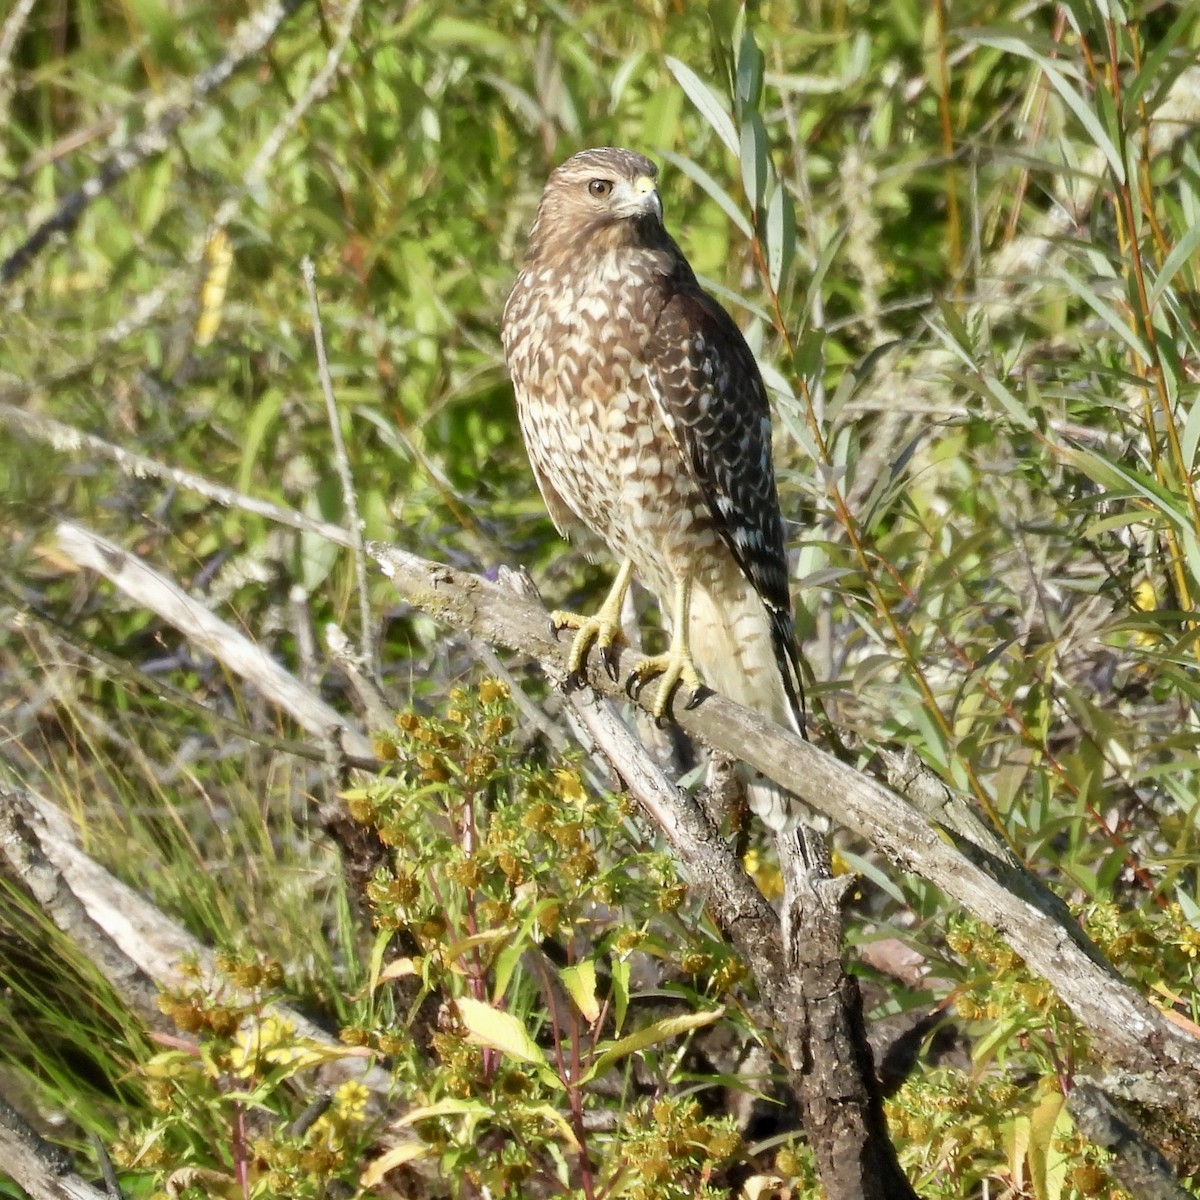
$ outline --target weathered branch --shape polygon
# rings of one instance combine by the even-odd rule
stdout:
[[[68,1157],[58,1148],[44,1141],[16,1110],[0,1096],[0,1160],[3,1164],[3,1171],[33,1200],[108,1200],[107,1194],[85,1181],[75,1172]]]
[[[1176,1027],[1115,972],[1076,924],[1060,920],[1060,905],[1049,903],[1030,878],[1017,895],[998,879],[1015,877],[1011,863],[952,829],[938,828],[893,792],[766,719],[714,694],[692,711],[676,709],[675,718],[685,731],[723,752],[739,758],[873,844],[900,869],[922,875],[980,919],[993,926],[1033,969],[1047,980],[1090,1033],[1094,1049],[1103,1060],[1144,1077],[1160,1104],[1194,1116],[1200,1115],[1200,1043]],[[367,547],[404,599],[439,621],[487,641],[514,649],[539,662],[556,684],[566,684],[565,647],[553,637],[545,610],[486,580],[374,542]],[[624,693],[601,672],[592,672],[588,678],[597,693],[624,701]]]
[[[135,890],[117,879],[79,847],[67,819],[55,805],[37,795],[33,790],[0,787],[0,817],[17,814],[36,841],[36,850],[51,891],[56,895],[69,890],[72,905],[81,905],[89,936],[78,939],[79,922],[66,930],[84,955],[104,969],[102,962],[115,961],[139,980],[149,980],[155,989],[178,990],[194,986],[194,979],[180,968],[185,962],[196,962],[204,979],[217,978],[214,953]],[[289,1024],[300,1039],[331,1051],[331,1060],[313,1069],[318,1085],[331,1089],[350,1078],[359,1080],[382,1100],[394,1090],[389,1073],[369,1064],[367,1057],[346,1047],[296,1010],[283,1004],[265,1004],[260,1015]],[[140,984],[130,1003],[141,1020],[147,1020],[147,1002],[157,1013],[157,1005]],[[251,1004],[251,995],[225,983],[224,994],[237,1004]]]
[[[320,739],[336,738],[343,752],[363,760],[374,761],[373,745],[348,719],[321,700],[252,641],[220,619],[177,586],[136,557],[98,535],[66,521],[57,530],[60,548],[77,564],[99,572],[134,601],[158,615],[289,714],[307,731]]]
[[[0,402],[0,425],[21,433],[61,453],[82,454],[91,459],[100,458],[111,462],[124,474],[135,479],[156,479],[167,485],[184,488],[223,507],[252,514],[277,524],[324,538],[336,545],[351,547],[350,534],[340,526],[312,518],[294,509],[248,495],[181,468],[166,465],[147,456],[138,454],[99,437],[25,408]]]
[[[0,868],[16,883],[30,893],[38,906],[100,972],[130,1010],[151,1028],[168,1029],[170,1024],[157,1006],[157,991],[152,980],[98,925],[44,852],[30,824],[34,811],[27,798],[0,782]]]
[[[0,284],[10,283],[24,271],[55,234],[72,230],[92,202],[103,195],[143,162],[164,152],[169,147],[171,134],[199,107],[200,103],[238,71],[254,60],[271,41],[285,21],[305,0],[270,0],[263,8],[245,19],[230,38],[229,50],[222,58],[189,81],[182,91],[150,125],[113,153],[84,185],[64,198],[54,213],[39,225],[0,265]]]
[[[747,875],[729,843],[720,836],[695,800],[671,783],[618,714],[613,703],[587,688],[571,691],[569,701],[599,751],[609,759],[629,791],[665,835],[695,887],[755,978],[763,1004],[779,1032],[792,1087],[829,1198],[859,1197],[863,1200],[901,1200],[915,1195],[898,1161],[886,1128],[882,1100],[862,1021],[861,1001],[855,982],[842,970],[842,925],[839,898],[830,891],[825,877],[805,866],[788,874],[808,887],[796,901],[806,909],[791,922],[798,943],[791,955],[785,955],[778,917]]]
[[[1084,1082],[1077,1085],[1067,1098],[1067,1106],[1078,1128],[1089,1140],[1113,1153],[1115,1157],[1110,1169],[1113,1175],[1136,1200],[1191,1200],[1193,1194],[1184,1189],[1177,1180],[1175,1172],[1160,1151],[1150,1143],[1131,1117],[1113,1100],[1093,1084]]]

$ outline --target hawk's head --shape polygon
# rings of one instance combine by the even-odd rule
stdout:
[[[657,166],[643,155],[626,149],[608,147],[585,150],[571,157],[553,171],[546,184],[531,235],[529,254],[548,247],[561,251],[570,248],[578,252],[599,245],[614,247],[623,244],[656,244],[663,238],[662,205],[656,188]]]

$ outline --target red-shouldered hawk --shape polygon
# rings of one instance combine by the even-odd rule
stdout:
[[[679,248],[664,229],[654,163],[629,149],[598,148],[576,154],[551,173],[540,202],[522,268],[504,309],[502,337],[529,456],[551,517],[563,536],[590,530],[621,563],[611,591],[594,618],[556,611],[554,625],[577,629],[569,664],[577,674],[594,642],[615,679],[610,649],[621,638],[620,611],[634,571],[670,616],[670,650],[637,662],[630,677],[631,688],[661,674],[654,715],[663,716],[675,685],[684,683],[697,703],[703,684],[803,733],[802,699],[781,517],[771,456],[771,426],[767,394],[752,353],[731,317],[701,287]],[[749,785],[751,806],[773,829],[791,828],[798,818],[797,806],[774,785],[760,778]]]

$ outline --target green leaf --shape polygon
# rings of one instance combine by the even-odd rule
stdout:
[[[418,1141],[411,1141],[395,1146],[370,1163],[363,1171],[360,1180],[360,1186],[364,1188],[375,1188],[391,1170],[428,1155],[431,1151],[429,1147]]]
[[[1148,301],[1149,307],[1153,309],[1163,292],[1177,273],[1193,256],[1200,247],[1200,226],[1193,225],[1176,244],[1168,255],[1156,277],[1150,291]]]
[[[492,25],[451,16],[442,16],[435,20],[427,29],[424,36],[431,46],[447,46],[467,48],[483,53],[507,56],[512,50],[511,40],[504,32]]]
[[[516,967],[526,947],[522,940],[514,940],[498,953],[492,967],[493,980],[492,997],[493,1004],[498,1004],[506,992]]]
[[[1070,1132],[1071,1124],[1062,1093],[1052,1092],[1041,1100],[1031,1115],[1028,1154],[1032,1189],[1037,1200],[1060,1200],[1066,1175],[1066,1157],[1053,1147],[1057,1136]]]
[[[738,49],[736,76],[736,100],[739,111],[757,109],[761,97],[764,68],[764,57],[756,42],[751,29],[743,29]]]
[[[732,155],[738,158],[740,149],[738,134],[723,100],[712,87],[699,78],[688,66],[672,56],[666,56],[666,65],[675,77],[680,86]]]
[[[1124,117],[1127,121],[1140,121],[1139,105],[1145,100],[1150,81],[1155,78],[1182,36],[1195,26],[1195,10],[1186,5],[1181,8],[1179,15],[1166,32],[1155,37],[1152,46],[1145,55],[1141,68],[1129,83],[1122,87],[1121,100]],[[1182,54],[1177,59],[1168,75],[1167,83],[1171,82],[1194,61],[1190,55]],[[1148,106],[1152,109],[1156,106],[1152,101]]]
[[[490,1116],[493,1111],[491,1107],[479,1101],[467,1099],[446,1098],[433,1103],[408,1110],[403,1116],[392,1122],[391,1128],[402,1128],[424,1120],[447,1116],[465,1115],[478,1118]]]
[[[600,1014],[600,1007],[596,993],[596,966],[593,960],[588,959],[574,965],[562,968],[559,972],[560,979],[564,987],[580,1012],[589,1023],[595,1022]]]
[[[274,425],[282,408],[283,392],[276,388],[269,388],[258,401],[249,415],[240,426],[239,437],[242,452],[235,486],[239,492],[247,493],[253,491],[252,480],[261,463],[267,459],[263,446],[268,429]]]
[[[375,937],[370,958],[368,991],[373,993],[378,986],[383,965],[383,956],[394,935],[392,930],[380,930]]]
[[[630,994],[631,966],[629,958],[613,958],[611,965],[612,992],[613,998],[614,1028],[618,1033],[623,1025],[629,1002]]]
[[[1118,183],[1124,184],[1126,180],[1125,165],[1117,145],[1105,130],[1093,108],[1075,88],[1070,81],[1061,59],[1055,59],[1037,51],[1028,40],[1014,33],[983,30],[966,30],[963,35],[965,41],[988,46],[1035,62],[1040,68],[1050,84],[1084,127],[1094,145],[1102,151],[1111,168]]]
[[[454,1001],[459,1017],[468,1031],[468,1042],[494,1049],[518,1061],[548,1070],[549,1065],[543,1051],[532,1039],[519,1019],[482,1001],[467,997],[461,997]]]
[[[753,227],[728,193],[709,173],[690,160],[666,150],[659,150],[660,155],[692,180],[716,202],[747,239],[753,239],[754,233]]]
[[[761,210],[766,191],[767,181],[770,170],[768,162],[766,132],[758,112],[750,111],[746,115],[741,127],[741,136],[739,152],[744,190],[754,208],[756,219]]]
[[[769,280],[773,292],[778,295],[787,279],[794,256],[796,241],[796,230],[794,210],[791,198],[782,180],[776,180],[767,214],[766,229],[766,245]]]
[[[1191,470],[1195,466],[1197,447],[1200,443],[1200,396],[1193,396],[1192,405],[1188,412],[1181,438],[1181,452],[1185,468]]]
[[[615,1042],[600,1043],[601,1052],[581,1078],[581,1083],[599,1077],[615,1062],[636,1052],[712,1023],[723,1015],[724,1009],[720,1008],[712,1011],[686,1014],[661,1020]]]

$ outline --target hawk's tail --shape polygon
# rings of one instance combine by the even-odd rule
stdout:
[[[690,637],[692,654],[704,682],[720,694],[757,711],[804,736],[804,706],[797,651],[788,613],[768,608],[739,570],[735,587],[732,579],[721,580],[726,586],[709,591],[697,581],[692,591]],[[811,823],[809,809],[789,792],[747,767],[743,767],[751,810],[777,833],[793,829],[802,822]]]

